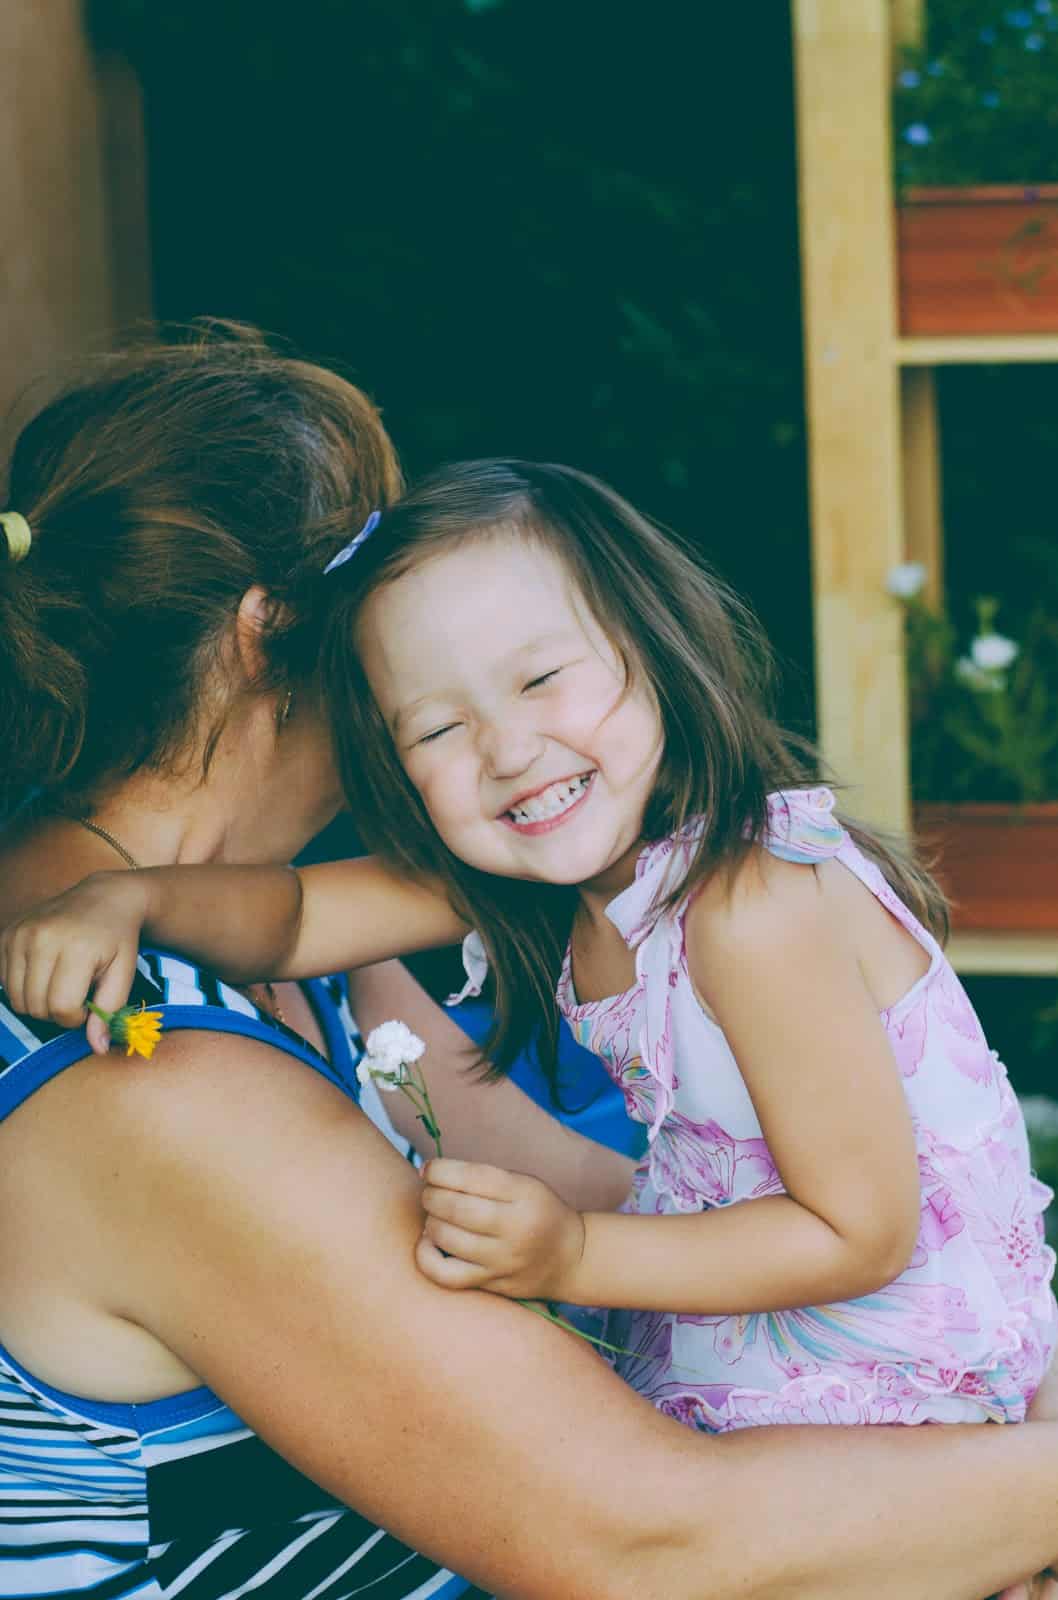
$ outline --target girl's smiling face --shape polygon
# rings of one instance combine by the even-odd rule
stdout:
[[[422,564],[368,597],[361,616],[357,640],[367,677],[407,772],[443,841],[456,856],[480,870],[503,876],[583,886],[609,896],[629,882],[662,749],[662,727],[653,695],[643,683],[626,684],[622,661],[578,594],[557,555],[533,538],[501,531],[468,541]]]

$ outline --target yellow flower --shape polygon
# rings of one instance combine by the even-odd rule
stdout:
[[[158,1011],[147,1011],[143,1001],[137,1011],[127,1007],[115,1015],[115,1023],[120,1026],[111,1034],[119,1044],[123,1042],[127,1045],[126,1055],[130,1057],[135,1053],[149,1060],[160,1039],[163,1024],[162,1013]]]
[[[126,1054],[129,1058],[135,1053],[149,1060],[159,1042],[163,1026],[163,1014],[159,1011],[146,1011],[144,1001],[137,1007],[133,1005],[126,1006],[113,1013],[108,1013],[91,1002],[86,1005],[107,1024],[113,1044],[127,1046]]]

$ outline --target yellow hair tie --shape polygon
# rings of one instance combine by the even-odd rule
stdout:
[[[18,512],[10,511],[0,515],[0,524],[3,528],[8,544],[10,561],[16,563],[23,559],[29,552],[32,542],[32,531],[26,519]]]

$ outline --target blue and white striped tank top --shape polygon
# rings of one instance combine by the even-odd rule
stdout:
[[[10,1600],[130,1600],[239,1600],[340,1600],[357,1595],[376,1600],[484,1600],[484,1595],[340,1503],[280,1457],[205,1387],[144,1404],[106,1403],[63,1393],[35,1378],[0,1347],[0,1594]],[[341,979],[315,980],[307,986],[326,1040],[329,1063],[295,1034],[262,1016],[241,994],[173,956],[149,952],[141,955],[133,1000],[167,1005],[165,1029],[190,1027],[255,1036],[297,1057],[356,1099],[356,1034]],[[69,1032],[12,1014],[0,990],[0,1121],[59,1072],[89,1054],[83,1031]]]

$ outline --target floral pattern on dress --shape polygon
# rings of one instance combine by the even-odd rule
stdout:
[[[628,1352],[615,1359],[617,1370],[662,1411],[717,1432],[765,1423],[903,1423],[1021,1419],[1055,1347],[1054,1255],[1043,1242],[1042,1214],[1052,1194],[1031,1176],[1024,1124],[1001,1061],[991,1051],[965,991],[937,945],[836,821],[830,791],[820,788],[770,796],[765,846],[788,861],[840,860],[929,954],[929,970],[881,1017],[905,1091],[917,1142],[922,1196],[920,1232],[913,1259],[898,1279],[872,1295],[835,1305],[734,1317],[652,1312],[612,1312],[607,1337]],[[579,1041],[600,1056],[624,1095],[629,1114],[649,1128],[649,1146],[623,1210],[662,1215],[687,1213],[785,1191],[724,1033],[700,1006],[686,968],[682,913],[657,911],[691,858],[701,827],[643,850],[633,883],[606,910],[636,955],[637,983],[625,994],[587,1005],[575,1002],[568,957],[559,983],[558,1000]]]

